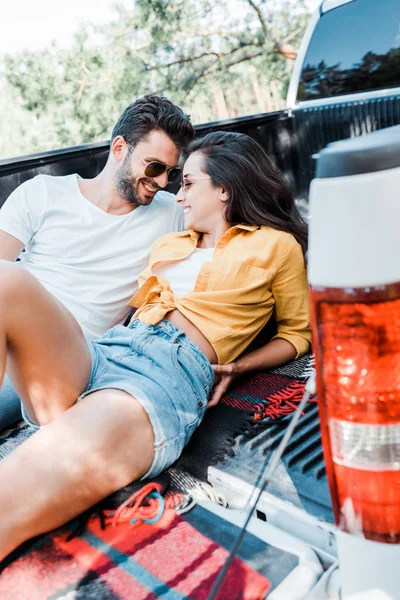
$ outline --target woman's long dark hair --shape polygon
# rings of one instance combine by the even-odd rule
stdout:
[[[191,142],[186,151],[187,155],[200,151],[204,157],[203,171],[209,175],[214,185],[223,187],[229,194],[225,215],[226,220],[232,224],[264,225],[293,234],[305,253],[307,249],[308,229],[307,225],[296,207],[292,190],[280,171],[274,164],[260,145],[252,138],[244,134],[229,132],[212,132]]]

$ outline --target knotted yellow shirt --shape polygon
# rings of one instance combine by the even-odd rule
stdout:
[[[193,291],[181,296],[176,296],[165,279],[154,274],[153,269],[157,263],[165,261],[172,262],[183,260],[191,254],[197,245],[200,234],[193,231],[168,234],[157,240],[153,247],[148,268],[139,275],[139,289],[128,303],[137,309],[133,318],[138,318],[143,322],[155,325],[171,310],[177,309],[197,327],[211,344],[218,358],[219,365],[234,361],[246,348],[261,330],[275,311],[278,328],[275,338],[287,339],[295,348],[299,357],[308,351],[311,338],[309,315],[308,286],[302,250],[293,235],[265,226],[236,225],[230,228],[219,240],[214,252],[212,261],[204,263],[198,275]]]

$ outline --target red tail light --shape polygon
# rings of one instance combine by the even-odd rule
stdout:
[[[377,588],[399,599],[400,576],[395,567],[400,561],[400,195],[400,125],[360,137],[331,144],[319,154],[315,179],[311,184],[310,203],[309,279],[312,290],[311,296],[313,331],[323,446],[328,477],[338,530],[336,534],[343,598],[352,593]]]
[[[400,543],[400,284],[367,288],[337,289],[333,288],[311,289],[314,346],[317,364],[317,382],[321,420],[323,445],[335,515],[337,524],[346,531],[377,541],[389,543]]]

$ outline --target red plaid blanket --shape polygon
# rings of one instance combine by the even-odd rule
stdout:
[[[135,514],[127,510],[116,512],[103,529],[98,518],[92,518],[83,534],[70,540],[71,527],[65,527],[39,539],[25,552],[4,569],[0,577],[0,599],[5,600],[62,600],[151,600],[162,597],[171,600],[206,600],[218,573],[227,556],[227,551],[200,532],[171,509],[166,509],[159,520],[154,523],[152,509],[151,500],[142,506],[143,512],[133,524],[131,516],[138,516],[137,506]],[[270,586],[268,580],[236,557],[219,592],[218,600],[255,600],[264,598]],[[144,517],[150,522],[142,522]]]

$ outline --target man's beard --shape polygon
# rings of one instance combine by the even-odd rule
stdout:
[[[140,179],[135,179],[132,170],[130,159],[130,155],[128,152],[122,164],[117,171],[116,176],[116,187],[118,192],[123,199],[132,204],[143,205],[149,205],[152,199],[148,199],[140,198],[136,191]],[[154,188],[159,187],[151,179],[143,178],[143,183],[147,182]]]
[[[132,171],[130,161],[130,153],[127,154],[122,164],[118,169],[116,173],[116,187],[118,192],[123,199],[133,204],[142,204],[136,193],[135,188],[135,180]]]

